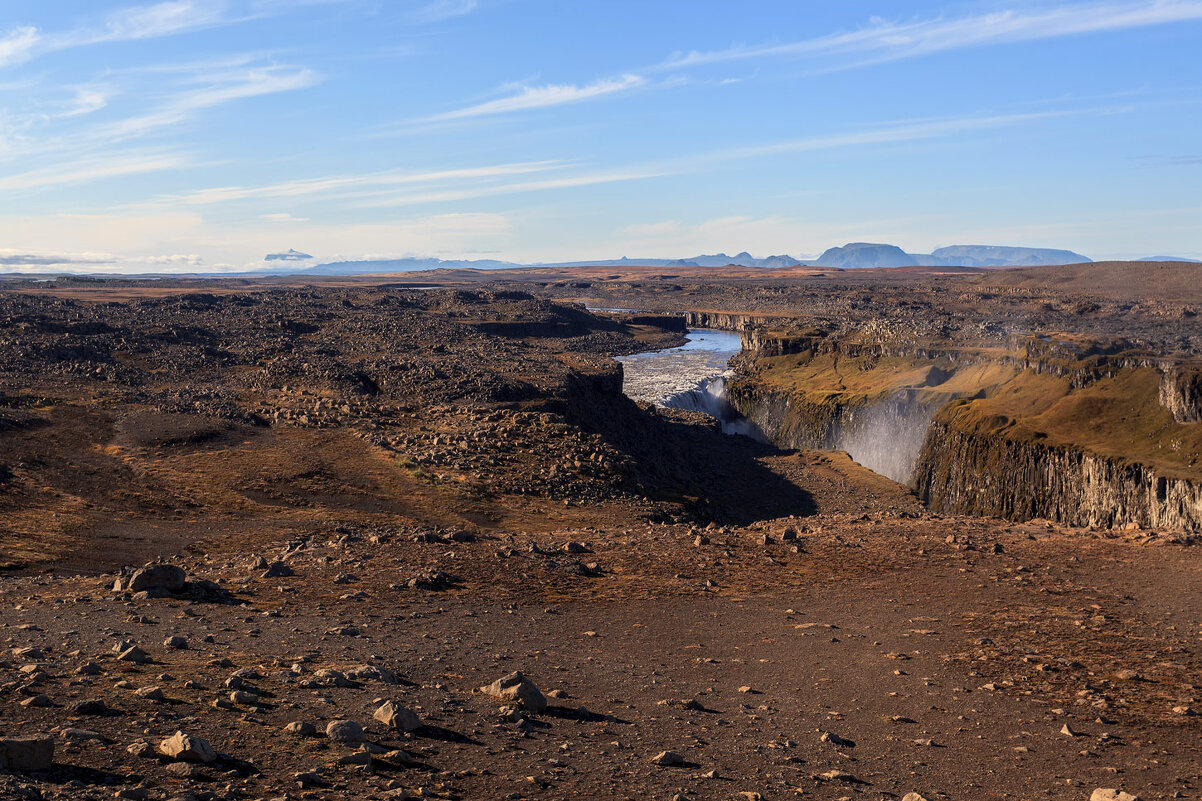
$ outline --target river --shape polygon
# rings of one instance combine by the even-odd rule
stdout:
[[[737,333],[708,329],[689,329],[686,344],[675,348],[644,352],[617,358],[623,364],[624,376],[623,391],[631,399],[664,407],[703,411],[719,420],[725,433],[740,434],[763,440],[763,435],[750,423],[741,417],[725,399],[726,381],[730,373],[729,360],[741,350],[741,339]]]

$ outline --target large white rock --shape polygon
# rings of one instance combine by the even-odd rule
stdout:
[[[375,712],[373,717],[388,726],[406,732],[412,732],[422,727],[422,722],[414,712],[391,701],[385,701]]]
[[[518,670],[498,679],[491,684],[481,688],[482,692],[506,704],[517,704],[531,712],[538,713],[545,711],[548,705],[546,699],[534,684]]]
[[[332,740],[346,744],[356,744],[365,741],[365,735],[361,726],[356,722],[348,720],[333,720],[326,726],[326,736]]]
[[[158,747],[160,753],[172,759],[189,762],[211,763],[217,760],[217,754],[208,741],[201,738],[188,735],[181,731],[177,731],[173,736],[162,741]]]

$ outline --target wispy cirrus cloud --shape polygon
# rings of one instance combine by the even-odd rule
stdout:
[[[82,31],[63,37],[68,43],[74,39],[79,45],[108,41],[126,41],[167,36],[229,22],[228,4],[219,0],[170,0],[152,5],[133,7],[119,10],[109,15],[100,29],[92,32]]]
[[[421,118],[419,122],[442,122],[502,114],[582,102],[635,89],[644,86],[647,82],[644,77],[634,74],[626,74],[619,77],[599,80],[591,84],[580,86],[569,84],[551,84],[539,86],[521,86],[515,94],[462,108]]]
[[[16,192],[70,184],[85,183],[98,180],[185,167],[191,162],[186,154],[167,152],[131,152],[122,154],[107,153],[99,156],[72,161],[51,167],[32,170],[17,174],[0,177],[0,192]]]
[[[0,37],[0,68],[23,62],[31,58],[36,51],[40,38],[36,28],[28,26],[19,27]]]
[[[832,70],[979,46],[1039,40],[1191,21],[1202,19],[1202,0],[1146,0],[1142,2],[1077,3],[1027,11],[1014,10],[958,17],[941,17],[898,22],[878,18],[862,29],[787,42],[732,46],[724,49],[678,53],[649,69],[671,70],[737,61],[778,57],[811,58],[847,57],[845,62],[822,64],[823,70]]]
[[[562,161],[535,161],[433,171],[384,171],[375,173],[322,177],[255,186],[236,186],[218,187],[194,191],[175,198],[187,204],[204,205],[254,199],[294,199],[321,195],[322,199],[369,196],[392,187],[408,185],[433,185],[451,182],[476,181],[536,173],[563,167]]]
[[[835,132],[693,154],[651,162],[599,168],[553,160],[424,171],[384,171],[372,173],[322,176],[268,184],[212,187],[160,198],[149,204],[157,207],[206,206],[240,202],[278,201],[299,206],[335,201],[365,209],[417,206],[636,181],[701,172],[720,164],[793,153],[823,152],[949,138],[1073,116],[1101,116],[1130,112],[1133,108],[1097,107],[1070,110],[905,120]],[[279,221],[294,219],[290,213],[275,213],[269,218]]]
[[[98,19],[67,30],[44,31],[32,26],[20,26],[0,36],[0,68],[22,63],[40,55],[98,44],[159,38],[280,15],[307,6],[341,3],[348,0],[165,0],[153,4],[130,6],[115,10]]]
[[[197,88],[189,88],[179,92],[156,108],[146,113],[105,125],[92,133],[110,141],[118,141],[145,134],[153,130],[180,123],[198,112],[236,100],[308,88],[320,82],[320,76],[311,69],[281,65],[267,65],[217,72],[195,78],[193,82],[204,84]]]
[[[435,0],[412,12],[411,19],[416,22],[427,23],[436,22],[468,14],[476,10],[479,4],[477,0]]]

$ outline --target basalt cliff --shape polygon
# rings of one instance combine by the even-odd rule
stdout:
[[[739,374],[726,388],[729,402],[779,446],[846,451],[863,465],[911,487],[931,510],[1023,520],[1045,518],[1067,524],[1105,528],[1142,527],[1190,532],[1202,531],[1202,426],[1198,425],[1199,373],[1124,344],[1040,335],[988,345],[966,346],[930,341],[874,341],[869,337],[813,331],[780,333],[744,326],[745,351],[738,360]]]

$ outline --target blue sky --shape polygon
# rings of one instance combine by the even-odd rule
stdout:
[[[948,2],[631,0],[182,0],[141,5],[103,0],[5,0],[0,10],[0,270],[67,264],[104,271],[235,270],[262,267],[264,254],[294,247],[325,260],[407,256],[560,260],[631,256],[678,257],[718,251],[807,256],[849,241],[884,241],[918,253],[949,244],[999,244],[1072,248],[1095,258],[1202,254],[1202,0]]]

